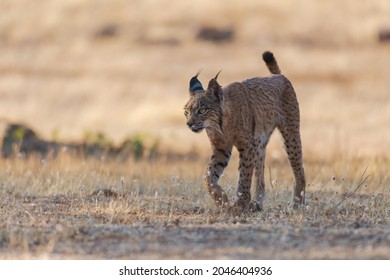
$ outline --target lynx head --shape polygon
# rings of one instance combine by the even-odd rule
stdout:
[[[222,134],[222,114],[221,103],[223,99],[223,93],[222,88],[217,81],[218,76],[221,71],[214,78],[210,80],[206,91],[204,90],[202,84],[197,78],[200,72],[197,73],[190,81],[189,87],[190,99],[184,107],[184,113],[187,119],[187,126],[194,132],[201,132],[204,128],[211,131],[217,131]]]

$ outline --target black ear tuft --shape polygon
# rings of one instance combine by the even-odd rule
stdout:
[[[200,81],[197,78],[201,71],[199,71],[195,76],[191,78],[189,86],[189,90],[191,95],[193,95],[198,91],[202,91],[204,90],[202,85]]]
[[[218,77],[222,70],[222,68],[216,75],[214,79],[217,80]]]
[[[208,88],[208,92],[216,97],[221,101],[222,101],[223,97],[223,93],[221,85],[219,84],[217,80],[218,76],[222,70],[220,71],[219,71],[215,77],[209,81]]]

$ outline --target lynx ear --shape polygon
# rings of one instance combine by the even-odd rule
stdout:
[[[195,95],[197,91],[202,91],[204,90],[202,85],[200,81],[197,78],[201,71],[202,70],[198,71],[196,75],[195,76],[191,78],[189,85],[189,91],[191,96]]]
[[[223,70],[220,70],[214,78],[209,81],[208,88],[207,90],[209,94],[211,94],[218,98],[219,101],[222,101],[223,97],[223,93],[221,85],[219,84],[217,80],[218,76],[221,72]]]

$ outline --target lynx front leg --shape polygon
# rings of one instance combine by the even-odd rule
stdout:
[[[237,200],[234,205],[242,210],[248,210],[250,206],[251,197],[251,193],[250,191],[253,171],[254,165],[253,152],[254,152],[252,147],[241,149],[239,149],[239,179],[237,193]]]
[[[229,161],[231,154],[232,147],[228,147],[224,149],[219,149],[217,148],[213,149],[213,153],[210,160],[207,171],[206,176],[205,185],[212,198],[217,206],[227,208],[229,205],[228,198],[226,194],[218,183],[218,181]]]

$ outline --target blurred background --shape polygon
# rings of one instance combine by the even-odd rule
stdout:
[[[224,85],[251,77],[269,75],[261,59],[262,51],[273,50],[284,75],[290,78],[297,92],[301,108],[302,136],[305,153],[322,157],[339,153],[361,156],[390,155],[390,0],[334,0],[322,1],[300,0],[280,1],[268,0],[258,1],[244,0],[240,1],[118,0],[105,1],[101,0],[0,0],[0,115],[2,128],[9,123],[22,123],[32,128],[43,138],[49,140],[55,138],[64,141],[79,141],[88,132],[99,132],[117,144],[130,135],[140,134],[159,143],[161,149],[173,149],[183,152],[197,151],[209,153],[209,146],[206,134],[196,135],[186,128],[183,107],[188,98],[188,81],[197,71],[203,68],[200,79],[205,85],[221,68],[220,83]],[[277,158],[282,151],[278,137],[273,136],[268,155]]]

